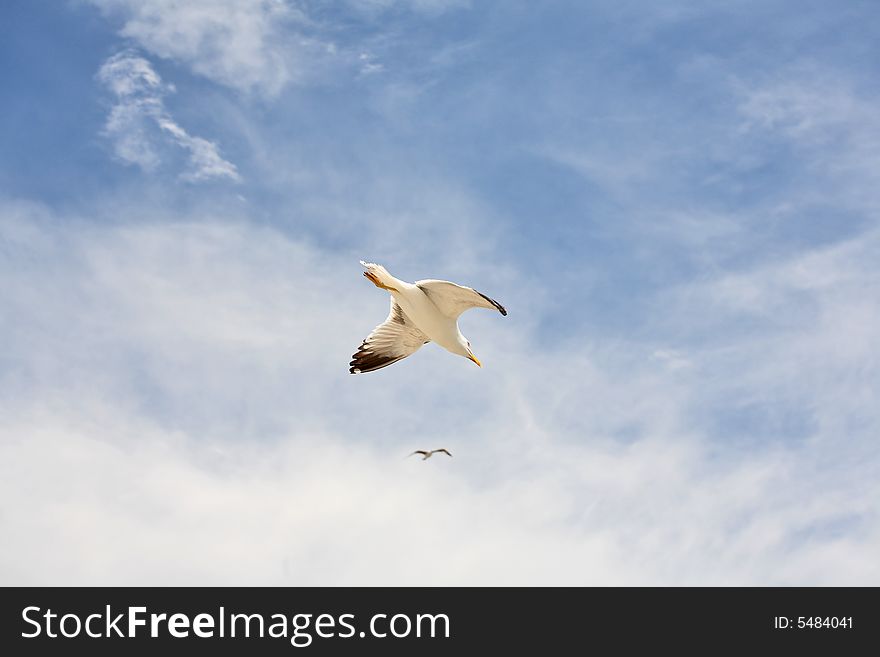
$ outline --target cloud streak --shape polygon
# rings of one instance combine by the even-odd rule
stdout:
[[[197,74],[236,91],[274,99],[289,85],[323,81],[327,70],[340,63],[363,76],[383,71],[383,65],[369,56],[365,59],[357,42],[361,37],[351,30],[340,31],[339,26],[327,19],[328,8],[296,0],[193,0],[183,3],[172,0],[89,0],[106,15],[121,21],[119,34],[155,56],[183,63]],[[382,24],[392,12],[434,17],[450,10],[468,8],[469,0],[373,0],[350,2],[346,1],[334,5],[333,10],[366,27],[375,23]],[[353,42],[340,47],[336,41],[341,38]]]
[[[525,326],[479,315],[462,319],[487,368],[468,368],[435,347],[374,378],[349,377],[345,365],[352,349],[385,311],[383,298],[360,280],[354,258],[236,221],[150,222],[112,228],[58,220],[33,205],[6,203],[0,224],[7,251],[0,311],[17,322],[0,325],[11,363],[0,383],[0,510],[10,538],[0,548],[2,576],[9,583],[424,584],[857,584],[880,579],[874,557],[880,540],[873,500],[880,492],[870,456],[879,414],[858,391],[879,367],[874,361],[839,394],[852,399],[841,407],[803,373],[844,369],[861,355],[827,350],[815,371],[798,366],[803,347],[850,330],[844,324],[781,324],[769,343],[748,336],[666,348],[655,338],[619,345],[587,334],[555,345],[533,340]],[[741,450],[749,428],[718,434],[716,418],[728,409],[743,409],[778,390],[765,427],[800,407],[821,409],[821,421],[803,426],[796,441],[767,440],[760,450]],[[754,284],[837,298],[834,315],[857,309],[856,299],[826,285],[850,287],[871,259],[859,250],[823,255],[824,284],[802,284],[789,273],[804,266],[796,260],[781,271],[756,271]],[[440,466],[404,459],[413,448],[448,446],[457,458]],[[724,279],[698,294],[723,301]],[[845,451],[840,433],[857,410],[861,429],[848,425]],[[443,568],[424,570],[424,562],[443,561]]]
[[[187,153],[187,165],[180,178],[195,182],[217,179],[225,179],[238,182],[241,178],[235,165],[223,158],[214,142],[190,134],[175,121],[164,105],[164,96],[174,91],[173,85],[165,84],[147,60],[130,51],[123,51],[111,57],[102,65],[97,75],[99,81],[111,92],[115,99],[104,127],[104,135],[113,141],[114,152],[123,162],[136,165],[148,172],[156,171],[162,160],[159,150],[162,143],[172,143]]]
[[[287,39],[281,27],[304,20],[304,16],[294,5],[283,0],[258,0],[228,1],[198,0],[182,3],[171,0],[151,0],[147,2],[132,0],[92,0],[105,14],[122,17],[121,35],[134,41],[155,56],[185,62],[197,73],[222,84],[244,91],[255,90],[272,96],[297,75],[296,49],[306,45],[298,39]]]

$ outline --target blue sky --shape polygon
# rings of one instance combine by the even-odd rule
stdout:
[[[880,576],[878,393],[880,142],[876,35],[880,13],[872,2],[546,2],[439,0],[82,1],[7,3],[0,9],[5,121],[0,122],[0,378],[0,524],[13,539],[0,548],[0,574],[8,583],[565,584],[876,584]],[[385,313],[386,299],[360,277],[359,259],[380,262],[402,279],[447,278],[482,289],[509,308],[508,318],[473,310],[460,323],[485,366],[483,371],[432,346],[387,370],[356,378],[346,374],[350,354]],[[456,455],[452,462],[402,460],[412,449],[444,446]],[[420,565],[442,555],[448,568],[427,573]]]

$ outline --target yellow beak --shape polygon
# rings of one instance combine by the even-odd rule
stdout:
[[[480,362],[474,355],[469,353],[468,356],[469,359],[480,367],[482,367],[481,363]]]

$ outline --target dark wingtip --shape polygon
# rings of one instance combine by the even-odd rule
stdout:
[[[500,303],[493,299],[485,295],[478,291],[474,290],[483,298],[490,303],[504,316],[508,314],[506,310]]]
[[[350,368],[349,373],[353,375],[366,373],[381,369],[396,362],[405,356],[398,356],[388,357],[376,354],[370,351],[365,341],[353,356],[349,364]]]
[[[362,373],[361,364],[358,360],[358,356],[362,354],[365,346],[365,341],[361,346],[358,352],[353,355],[351,360],[349,364],[350,367],[349,374],[354,375]]]

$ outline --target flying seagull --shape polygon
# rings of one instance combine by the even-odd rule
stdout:
[[[433,341],[454,354],[464,356],[481,367],[481,363],[474,355],[467,340],[458,329],[457,319],[464,311],[476,307],[495,309],[506,317],[507,311],[501,304],[476,290],[447,281],[429,279],[408,283],[395,278],[383,266],[361,261],[366,270],[363,275],[380,288],[389,291],[391,296],[390,313],[384,322],[376,327],[363,342],[350,363],[350,374],[366,373],[383,368],[414,353],[424,344]]]
[[[407,456],[411,456],[417,454],[422,454],[422,460],[426,460],[431,457],[435,453],[444,453],[451,457],[453,456],[449,451],[444,448],[432,450],[417,450]]]

